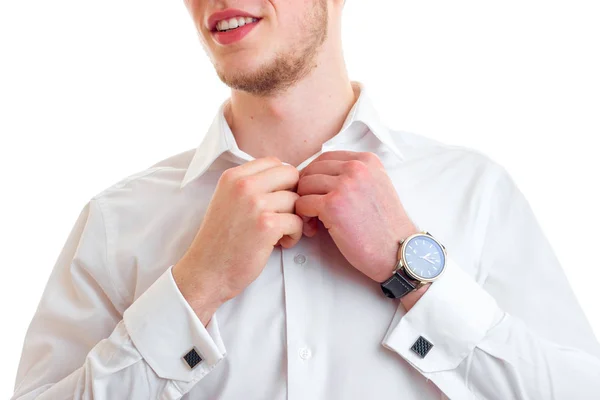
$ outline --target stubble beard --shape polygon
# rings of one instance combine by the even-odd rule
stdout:
[[[315,60],[318,50],[327,37],[328,19],[327,0],[315,0],[313,5],[303,20],[302,27],[307,34],[286,52],[278,52],[272,60],[253,71],[228,73],[217,63],[213,61],[216,72],[223,83],[233,89],[244,91],[253,95],[263,97],[273,95],[284,91],[306,77],[316,65]]]

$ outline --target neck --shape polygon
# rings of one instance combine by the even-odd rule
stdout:
[[[320,150],[323,143],[337,134],[341,128],[346,117],[357,98],[358,92],[354,90],[347,73],[341,52],[327,52],[321,51],[315,61],[317,65],[307,76],[286,91],[270,97],[258,97],[242,91],[232,90],[231,98],[224,110],[224,114],[240,149],[255,158],[274,156],[287,163],[296,166]]]

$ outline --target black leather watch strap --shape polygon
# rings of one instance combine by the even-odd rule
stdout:
[[[406,278],[397,270],[390,278],[385,281],[381,283],[381,288],[386,297],[393,298],[400,298],[412,291],[417,287]]]

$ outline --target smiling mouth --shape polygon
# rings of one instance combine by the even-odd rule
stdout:
[[[219,21],[216,25],[212,32],[227,32],[235,30],[246,25],[258,22],[261,18],[247,17],[243,17],[235,17]]]

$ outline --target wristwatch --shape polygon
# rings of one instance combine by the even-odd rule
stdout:
[[[437,280],[443,273],[445,268],[447,255],[445,247],[427,231],[423,231],[411,235],[401,241],[398,253],[398,260],[392,276],[388,279],[380,284],[383,292],[388,298],[400,298],[428,283]]]

